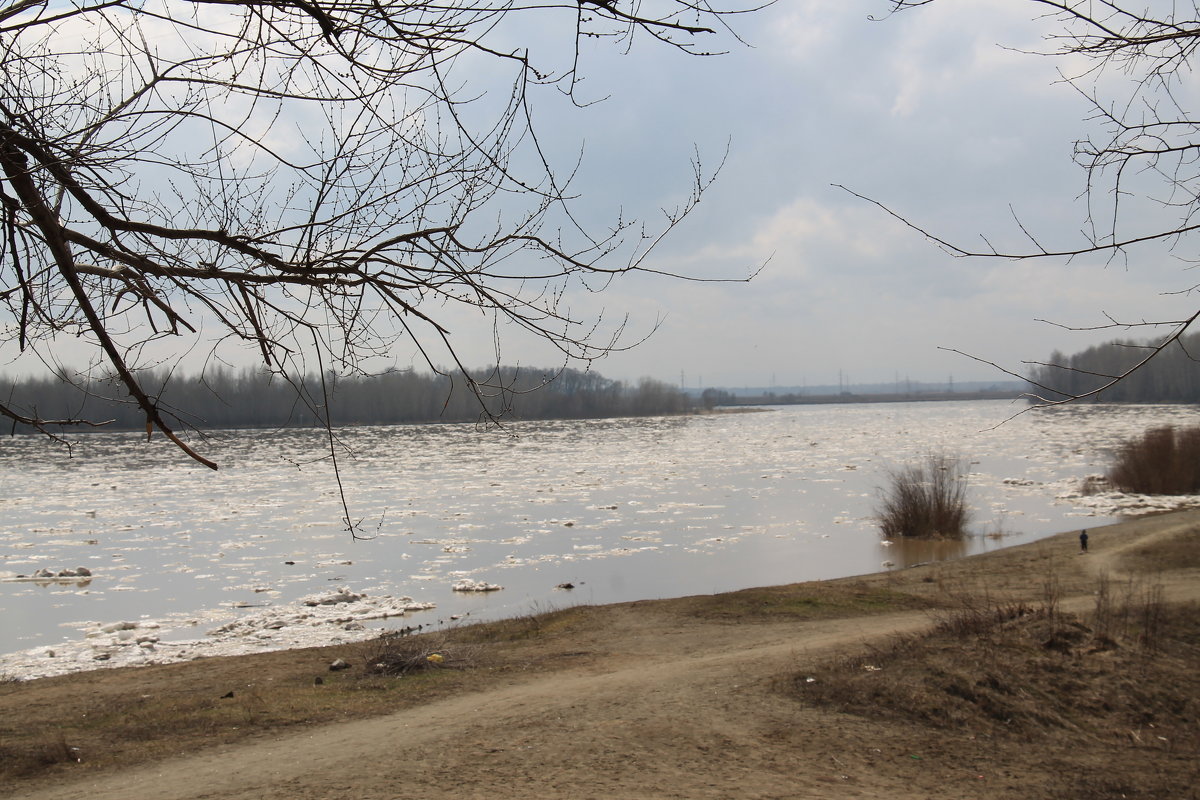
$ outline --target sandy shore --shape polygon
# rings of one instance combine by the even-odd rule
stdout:
[[[330,724],[257,728],[250,736],[221,735],[207,747],[138,764],[80,762],[17,785],[15,797],[101,800],[132,797],[254,799],[448,797],[761,798],[809,797],[978,798],[1038,797],[1062,775],[1061,757],[1022,742],[947,740],[891,723],[802,706],[780,693],[780,681],[815,663],[930,626],[930,611],[954,596],[1038,600],[1052,575],[1063,609],[1089,607],[1099,575],[1121,578],[1144,571],[1148,552],[1191,545],[1200,527],[1200,511],[1183,511],[1090,530],[1090,553],[1079,554],[1078,531],[960,561],[778,590],[778,596],[897,598],[887,607],[808,616],[759,614],[748,603],[749,593],[584,608],[573,616],[585,624],[535,625],[519,653],[525,668],[482,667],[460,690],[431,692],[428,701],[408,697],[392,711],[384,694],[374,715]],[[346,652],[317,649],[102,672],[4,686],[0,706],[8,725],[134,692],[148,699],[175,693],[255,693],[263,704],[295,702],[314,693],[314,676],[351,681],[327,672],[331,657]],[[1200,573],[1196,559],[1175,557],[1154,569],[1154,580],[1170,603],[1200,599]]]

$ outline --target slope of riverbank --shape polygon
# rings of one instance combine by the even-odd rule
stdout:
[[[1076,532],[971,558],[878,575],[690,598],[568,609],[430,636],[85,674],[0,685],[0,764],[12,796],[34,798],[268,798],[526,797],[879,797],[905,798],[1196,797],[1198,753],[1195,608],[1178,615],[1179,605],[1200,599],[1200,511],[1184,511],[1091,530],[1089,554],[1080,555]],[[915,659],[900,641],[928,648]],[[908,691],[900,709],[887,698]],[[805,688],[830,685],[825,695]],[[330,671],[337,658],[350,666]]]

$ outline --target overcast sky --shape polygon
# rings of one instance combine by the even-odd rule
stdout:
[[[1038,320],[1083,327],[1102,323],[1106,313],[1122,321],[1177,317],[1189,299],[1162,295],[1189,286],[1189,273],[1163,252],[1134,253],[1128,264],[1094,257],[1065,262],[955,259],[835,183],[875,198],[946,238],[977,245],[981,234],[998,245],[1029,246],[1012,214],[1049,245],[1077,245],[1086,209],[1077,200],[1086,174],[1072,162],[1073,141],[1089,134],[1088,105],[1057,73],[1079,65],[1033,54],[1059,26],[1023,0],[944,1],[888,18],[882,0],[787,0],[735,24],[750,46],[716,59],[693,59],[650,46],[592,68],[593,91],[613,97],[555,130],[563,139],[586,138],[585,168],[577,185],[598,213],[608,202],[648,216],[686,189],[692,144],[712,165],[729,141],[729,162],[697,211],[656,254],[653,265],[688,274],[739,276],[763,261],[769,264],[750,284],[692,284],[659,280],[629,280],[585,301],[632,314],[631,331],[645,330],[660,316],[663,324],[645,344],[595,365],[605,375],[620,378],[653,377],[707,386],[830,384],[896,380],[988,380],[1004,377],[996,370],[937,348],[956,348],[1019,371],[1022,360],[1045,359],[1054,347],[1068,352],[1129,332],[1070,333]]]
[[[602,293],[574,292],[565,301],[581,318],[603,312],[610,321],[629,315],[626,344],[654,331],[644,343],[593,365],[606,376],[625,380],[648,376],[693,387],[848,383],[1003,379],[1000,370],[938,348],[954,348],[1020,372],[1023,360],[1044,360],[1054,348],[1072,352],[1127,331],[1071,332],[1039,320],[1070,326],[1180,317],[1192,302],[1182,291],[1195,278],[1163,251],[1134,251],[1127,263],[1094,256],[1068,262],[955,259],[880,209],[833,184],[875,199],[946,239],[972,246],[983,236],[1000,247],[1029,247],[1013,216],[1050,247],[1078,246],[1086,209],[1079,199],[1086,176],[1072,161],[1073,142],[1094,133],[1086,101],[1058,72],[1078,72],[1081,64],[1035,54],[1060,27],[1029,0],[943,0],[891,17],[885,0],[783,0],[732,23],[747,43],[718,58],[694,58],[643,39],[626,55],[611,46],[586,55],[581,99],[609,98],[581,110],[549,87],[534,108],[544,144],[569,171],[581,147],[584,160],[572,188],[581,195],[576,214],[599,230],[618,214],[650,220],[688,195],[693,153],[709,171],[728,153],[724,168],[696,211],[655,251],[647,267],[704,278],[741,278],[766,265],[751,283],[690,282],[642,276],[617,281]],[[483,366],[493,359],[491,331],[455,311],[427,309],[449,323],[464,363]],[[555,356],[531,343],[507,339],[504,362],[554,366]],[[1146,232],[1157,221],[1131,206],[1125,230],[1132,235]],[[399,367],[424,365],[400,345],[389,358]],[[1119,101],[1122,79],[1110,76],[1103,88]],[[539,34],[543,41],[563,41],[561,32]]]

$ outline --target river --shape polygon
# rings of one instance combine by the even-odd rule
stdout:
[[[1196,409],[1182,406],[1074,406],[1018,413],[1024,406],[1000,401],[773,407],[751,412],[661,418],[513,423],[501,432],[464,425],[357,427],[341,431],[340,467],[350,511],[364,540],[354,540],[344,527],[337,487],[320,431],[218,431],[199,446],[222,465],[216,473],[192,463],[165,442],[126,432],[79,435],[70,454],[38,436],[0,439],[0,621],[0,672],[21,677],[113,663],[144,663],[205,654],[219,641],[225,653],[363,637],[378,628],[431,627],[573,605],[677,596],[865,573],[1031,541],[1059,531],[1102,525],[1120,510],[1120,498],[1083,498],[1077,493],[1084,476],[1103,472],[1118,442],[1155,424],[1192,422]],[[950,452],[968,463],[973,536],[939,549],[882,541],[873,514],[889,471],[932,450]],[[91,577],[31,580],[32,573],[86,567]],[[454,591],[464,579],[504,587],[487,593]]]

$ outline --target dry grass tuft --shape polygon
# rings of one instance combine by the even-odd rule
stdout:
[[[370,675],[403,676],[429,670],[452,669],[464,669],[474,666],[478,662],[479,648],[461,644],[451,645],[445,636],[435,637],[414,637],[388,634],[361,644],[365,672]]]
[[[590,629],[596,615],[595,607],[583,605],[563,609],[541,608],[535,606],[526,613],[494,621],[473,624],[454,630],[453,637],[454,642],[484,644],[517,643],[576,633]]]

